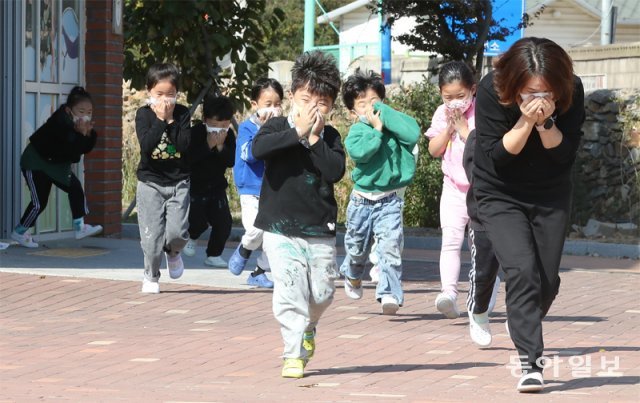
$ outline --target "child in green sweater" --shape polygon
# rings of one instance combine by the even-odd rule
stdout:
[[[355,121],[345,141],[345,147],[355,166],[352,172],[354,187],[347,209],[347,229],[344,240],[346,256],[340,271],[345,277],[345,292],[351,299],[360,299],[363,293],[362,282],[365,264],[369,256],[374,239],[378,240],[375,252],[380,272],[375,297],[381,304],[383,314],[394,315],[403,303],[403,292],[401,283],[402,269],[401,257],[403,242],[402,208],[404,203],[398,192],[411,183],[415,172],[416,163],[412,152],[420,136],[420,129],[415,119],[384,104],[385,89],[381,76],[371,71],[364,73],[358,69],[343,85],[343,100]]]

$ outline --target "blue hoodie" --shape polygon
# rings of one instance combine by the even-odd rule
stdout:
[[[236,162],[233,169],[234,181],[240,195],[252,195],[259,196],[264,172],[264,161],[255,159],[252,152],[252,142],[259,129],[258,125],[249,119],[239,125],[236,150]]]

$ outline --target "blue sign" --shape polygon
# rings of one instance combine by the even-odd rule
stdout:
[[[525,0],[492,0],[493,8],[493,19],[499,22],[500,26],[511,29],[517,27],[522,21],[522,17],[525,11]],[[524,29],[521,28],[516,30],[502,41],[492,40],[484,44],[484,56],[496,56],[503,53],[515,42],[523,37]]]

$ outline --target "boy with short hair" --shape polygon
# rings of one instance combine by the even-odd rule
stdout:
[[[332,109],[340,88],[340,74],[333,57],[314,50],[297,58],[292,70],[292,81],[290,94],[291,110],[288,117],[273,117],[263,125],[253,141],[253,154],[255,158],[265,160],[265,169],[255,227],[264,230],[263,247],[269,260],[275,285],[273,296],[273,313],[280,323],[284,345],[282,377],[302,378],[304,367],[315,351],[315,329],[322,314],[332,302],[335,289],[334,281],[338,277],[335,245],[337,205],[334,195],[334,184],[343,177],[345,169],[345,156],[337,130],[325,124],[325,117]]]
[[[232,218],[229,207],[226,191],[228,184],[225,175],[227,169],[234,167],[236,142],[234,132],[230,127],[235,109],[231,100],[224,96],[216,97],[207,95],[203,104],[203,122],[192,127],[191,131],[192,135],[189,151],[189,161],[191,169],[190,186],[189,240],[182,252],[187,256],[194,256],[196,252],[196,241],[211,225],[211,231],[206,251],[205,265],[220,268],[226,267],[227,263],[221,256],[232,227]]]
[[[383,314],[394,315],[403,303],[403,292],[401,283],[403,236],[402,209],[404,202],[397,192],[410,184],[414,176],[416,164],[413,150],[420,136],[420,129],[415,119],[384,104],[385,89],[381,76],[371,71],[364,73],[358,70],[347,79],[343,88],[343,101],[355,121],[345,141],[345,148],[355,164],[352,174],[354,186],[347,209],[347,227],[344,241],[346,257],[340,269],[345,278],[345,292],[351,299],[360,299],[363,293],[362,280],[365,264],[369,256],[374,238],[377,242],[375,252],[379,269],[379,279],[376,289],[376,299],[380,302]]]

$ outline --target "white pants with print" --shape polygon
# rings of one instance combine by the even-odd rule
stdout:
[[[242,222],[245,232],[241,239],[241,243],[244,248],[248,250],[255,250],[259,248],[263,241],[263,235],[264,231],[255,227],[254,224],[258,211],[259,201],[259,196],[251,195],[240,195],[241,213]],[[261,252],[257,259],[257,265],[264,270],[268,270],[270,266],[266,254]]]
[[[313,331],[316,327],[321,316],[332,302],[335,291],[335,280],[339,277],[336,260],[335,238],[304,238],[290,237],[268,232],[264,232],[263,247],[269,259],[274,284],[273,299],[273,312],[281,327],[281,332],[284,342],[283,358],[306,358],[306,350],[302,349],[303,335],[304,331]]]

